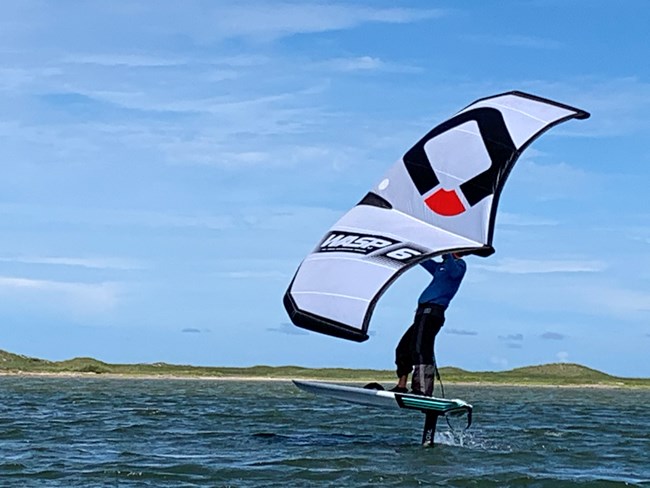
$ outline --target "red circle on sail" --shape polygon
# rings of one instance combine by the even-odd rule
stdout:
[[[466,209],[455,190],[448,191],[441,188],[426,199],[425,202],[430,209],[436,213],[445,216],[453,216],[458,215],[466,210]]]

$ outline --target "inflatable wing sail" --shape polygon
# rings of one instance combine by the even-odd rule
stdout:
[[[476,101],[429,132],[398,161],[366,196],[336,223],[300,265],[284,297],[284,304],[293,323],[299,327],[342,338],[361,342],[368,339],[367,331],[374,306],[385,289],[406,269],[428,258],[450,251],[471,251],[485,257],[493,252],[492,242],[498,199],[507,177],[522,151],[535,139],[551,127],[573,118],[584,119],[590,116],[586,111],[520,92],[510,92]]]

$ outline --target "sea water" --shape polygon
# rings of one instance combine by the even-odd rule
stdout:
[[[440,421],[434,449],[419,446],[423,417],[419,412],[375,409],[317,397],[301,391],[288,382],[195,380],[30,377],[0,376],[0,487],[245,487],[470,486],[475,487],[650,486],[650,389],[614,389],[530,388],[446,385],[447,396],[461,398],[475,405],[474,422],[469,431],[450,430],[446,422]]]

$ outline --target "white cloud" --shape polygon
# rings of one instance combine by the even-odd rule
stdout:
[[[287,280],[288,276],[284,273],[277,271],[267,271],[245,270],[239,271],[231,271],[219,273],[219,275],[227,278],[240,279],[246,279],[259,280],[263,279],[280,280]]]
[[[475,268],[493,272],[514,274],[565,273],[574,273],[597,272],[603,271],[606,267],[605,263],[594,260],[531,260],[509,258],[500,260],[495,264],[474,264]]]
[[[18,219],[28,217],[36,223],[40,223],[39,216],[47,223],[60,222],[68,224],[96,225],[100,224],[118,227],[129,226],[138,226],[146,228],[199,228],[215,230],[226,230],[235,228],[236,220],[233,215],[200,213],[192,214],[181,214],[173,212],[160,212],[136,210],[116,210],[97,208],[87,208],[60,206],[49,206],[45,209],[38,205],[0,205],[0,212]],[[135,266],[141,266],[136,262],[114,258],[99,258],[91,265],[92,260],[88,260],[86,267],[98,267],[103,259],[103,267]]]
[[[556,354],[558,361],[563,362],[567,362],[569,358],[569,353],[565,351],[561,351]]]
[[[200,96],[184,93],[166,93],[160,90],[143,91],[136,87],[132,89],[118,90],[108,90],[88,89],[80,86],[66,92],[87,98],[91,100],[109,103],[122,108],[134,110],[188,114],[210,114],[223,117],[230,120],[242,112],[259,111],[266,113],[276,108],[279,103],[287,105],[296,100],[298,96],[310,92],[311,88],[300,90],[242,96]]]
[[[508,191],[518,190],[524,192],[529,196],[541,201],[564,199],[574,200],[583,198],[593,193],[594,189],[598,187],[599,180],[598,176],[566,163],[550,164],[539,164],[526,157],[518,165],[512,175]]]
[[[520,35],[505,35],[493,36],[483,35],[479,36],[475,35],[464,36],[465,39],[482,44],[490,44],[500,46],[536,49],[558,49],[562,48],[563,44],[556,40],[532,36]]]
[[[222,56],[213,60],[211,58],[207,60],[203,60],[200,62],[206,63],[213,62],[218,65],[223,65],[231,67],[258,67],[264,65],[273,63],[277,61],[276,59],[258,54],[239,54],[241,55],[227,56]]]
[[[558,100],[568,100],[573,105],[587,110],[592,116],[589,120],[579,124],[564,125],[552,133],[558,136],[576,136],[593,138],[610,137],[646,132],[649,124],[647,114],[650,103],[650,84],[637,77],[632,76],[621,78],[611,78],[588,77],[571,79],[567,81],[557,82],[538,81],[527,83],[522,89],[529,90],[534,93],[546,93]]]
[[[526,310],[536,313],[540,310],[558,312],[565,314],[579,314],[583,318],[578,318],[567,328],[587,327],[591,321],[587,317],[596,317],[600,322],[604,317],[629,321],[647,321],[650,310],[650,295],[644,281],[636,283],[630,281],[629,274],[621,276],[615,273],[619,268],[612,268],[608,273],[586,273],[578,272],[561,275],[538,273],[506,275],[502,276],[494,275],[490,277],[491,286],[473,285],[482,300],[489,301],[492,305],[501,304],[506,307],[521,310]],[[619,286],[615,283],[625,279],[625,286]],[[525,293],[525,300],[522,300],[522,293]]]
[[[645,313],[650,312],[650,293],[644,290],[616,287],[606,284],[597,285],[593,284],[582,286],[579,290],[573,290],[576,294],[585,305],[593,310],[607,311],[618,316],[634,316],[640,312]]]
[[[407,23],[441,17],[446,11],[435,9],[378,8],[340,4],[283,2],[268,3],[246,2],[239,2],[222,6],[193,28],[195,34],[200,31],[201,38],[216,38],[246,37],[261,40],[272,40],[297,34],[304,34],[349,29],[365,23]],[[210,25],[210,31],[206,31],[206,20]]]
[[[140,263],[132,260],[119,258],[100,258],[56,257],[20,256],[15,257],[0,257],[0,262],[13,262],[31,264],[36,264],[55,265],[77,267],[100,269],[108,269],[129,270],[144,269],[144,266]]]
[[[0,276],[0,294],[7,295],[17,299],[27,299],[32,307],[46,307],[63,308],[75,314],[88,315],[103,313],[111,310],[117,305],[119,292],[118,284],[109,282],[97,283],[64,282],[58,281],[29,279],[16,277]]]
[[[387,62],[377,57],[367,56],[360,56],[358,57],[337,58],[315,63],[313,66],[325,68],[329,71],[352,72],[383,72],[406,73],[412,73],[421,72],[423,68]]]
[[[282,323],[277,327],[268,327],[266,331],[275,332],[288,335],[310,335],[305,329],[299,328],[289,323]]]
[[[490,363],[493,364],[502,369],[504,369],[508,367],[509,362],[507,358],[500,357],[496,356],[492,356],[490,359]]]
[[[650,244],[650,226],[645,226],[643,224],[636,226],[623,228],[619,227],[613,227],[610,229],[603,229],[607,231],[614,232],[618,234],[623,233],[627,235],[629,239],[647,244]],[[637,222],[641,223],[643,220],[650,221],[650,219],[644,218],[636,218]]]
[[[369,56],[360,56],[362,57],[346,58],[339,58],[330,60],[322,63],[323,66],[330,69],[338,71],[374,71],[379,70],[386,66],[384,62],[380,59]]]
[[[499,225],[518,226],[556,226],[560,223],[556,220],[543,217],[518,214],[501,211],[497,216],[497,222]]]
[[[78,4],[69,15],[56,15],[62,9],[47,3],[24,0],[22,8],[7,9],[3,6],[2,39],[46,35],[54,28],[65,35],[59,36],[58,43],[66,43],[71,46],[82,35],[98,44],[109,36],[115,37],[115,25],[119,26],[120,37],[112,40],[112,44],[127,44],[135,40],[155,36],[181,36],[202,44],[206,44],[225,39],[240,38],[257,42],[269,41],[298,34],[307,34],[349,29],[368,23],[402,24],[442,17],[446,11],[438,9],[380,8],[343,3],[283,1],[266,2],[262,1],[230,1],[208,2],[190,0],[182,2],[156,2],[152,0],[126,4],[113,2],[102,4]]]
[[[125,67],[133,68],[138,67],[160,67],[179,66],[189,64],[190,61],[182,58],[159,57],[141,54],[130,54],[126,53],[120,54],[82,54],[71,56],[67,56],[62,59],[64,63],[87,64],[92,64],[100,66]]]
[[[11,67],[9,68],[0,68],[0,91],[4,91],[11,92],[22,86],[29,84],[38,76],[26,69]]]

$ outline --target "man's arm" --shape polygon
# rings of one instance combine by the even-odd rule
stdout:
[[[440,263],[435,262],[432,258],[423,262],[419,263],[422,267],[426,269],[430,274],[434,275],[435,272]]]
[[[466,271],[466,263],[461,259],[456,259],[451,253],[443,254],[443,262],[451,276],[456,277],[462,274]]]

